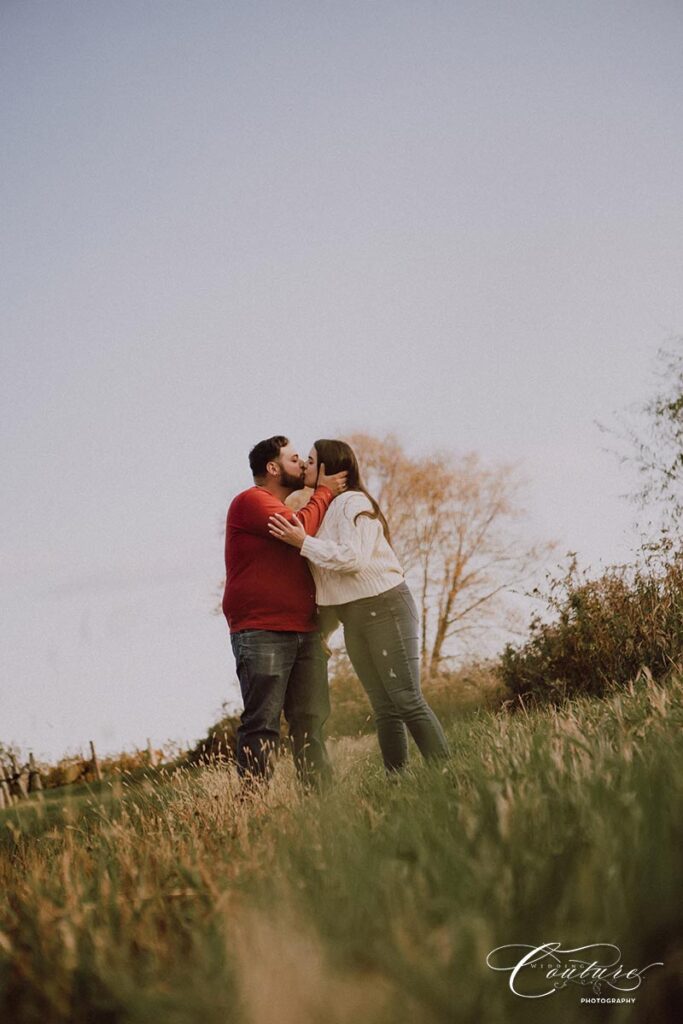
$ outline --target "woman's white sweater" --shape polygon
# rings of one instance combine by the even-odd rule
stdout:
[[[366,495],[357,491],[349,491],[337,496],[330,505],[316,536],[306,536],[300,553],[308,559],[316,587],[317,603],[322,606],[337,605],[383,593],[401,583],[405,579],[402,567],[384,535],[380,520],[361,515],[354,524],[354,517],[361,511],[372,511],[372,506]]]

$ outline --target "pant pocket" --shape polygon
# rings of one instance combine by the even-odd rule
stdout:
[[[401,588],[397,592],[398,606],[408,611],[412,619],[417,623],[419,623],[419,615],[415,601],[410,590]]]

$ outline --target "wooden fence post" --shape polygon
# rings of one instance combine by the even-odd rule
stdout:
[[[94,744],[92,740],[90,741],[91,761],[92,769],[94,773],[95,777],[97,781],[102,781],[102,776],[101,771],[98,759],[96,753]]]
[[[38,792],[42,792],[43,788],[41,775],[36,765],[34,757],[31,752],[29,755],[29,768],[28,789],[29,793]]]
[[[0,808],[12,806],[13,800],[8,783],[6,770],[4,764],[0,764]]]
[[[15,756],[11,754],[12,773],[12,777],[10,781],[10,792],[19,800],[25,799],[28,795],[28,771],[25,766],[19,769]]]
[[[150,738],[147,738],[147,753],[148,763],[150,767],[156,767],[158,763],[158,759],[155,751],[153,750]]]
[[[4,786],[9,805],[13,805],[16,801],[11,789],[11,776],[9,770],[3,765],[3,778]]]

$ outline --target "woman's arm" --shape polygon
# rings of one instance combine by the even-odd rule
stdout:
[[[354,526],[353,521],[348,522],[349,529],[344,531],[344,536],[338,542],[310,536],[306,536],[301,548],[301,554],[318,567],[330,571],[344,573],[352,573],[360,571],[370,563],[381,528],[379,521],[361,515]]]

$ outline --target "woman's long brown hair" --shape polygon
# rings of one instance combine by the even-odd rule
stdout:
[[[326,473],[332,475],[343,471],[347,471],[347,490],[361,491],[370,501],[373,511],[364,510],[356,514],[354,518],[354,525],[359,517],[364,516],[379,520],[387,542],[391,544],[389,529],[386,519],[374,497],[367,490],[362,480],[356,455],[350,445],[341,440],[321,439],[314,442],[318,460],[318,465],[324,463]]]

